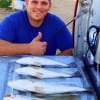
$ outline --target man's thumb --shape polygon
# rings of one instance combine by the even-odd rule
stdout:
[[[38,34],[34,39],[36,41],[40,41],[40,40],[42,37],[42,33],[40,31]]]

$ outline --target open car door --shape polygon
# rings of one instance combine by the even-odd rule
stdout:
[[[85,65],[85,69],[89,77],[89,79],[90,79],[95,91],[96,91],[96,95],[98,96],[98,99],[100,99],[99,97],[100,93],[100,13],[99,8],[100,0],[76,0],[76,4],[74,14],[75,22],[74,20],[73,27],[74,43],[74,54],[77,58],[78,57],[84,61]]]

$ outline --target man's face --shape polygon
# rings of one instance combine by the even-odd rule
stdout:
[[[26,6],[28,14],[29,19],[37,21],[43,20],[48,11],[50,10],[51,4],[49,0],[26,0]]]

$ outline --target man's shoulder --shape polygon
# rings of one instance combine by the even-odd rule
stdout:
[[[25,14],[24,13],[26,12],[22,11],[15,11],[17,12],[13,12],[7,15],[1,22],[2,26],[3,24],[7,25],[11,26],[10,25],[12,26],[13,25],[18,25],[18,27],[20,22],[20,24],[24,22],[25,18],[24,19]]]
[[[57,25],[64,25],[65,23],[60,17],[52,13],[48,13],[47,16],[47,21],[50,21],[48,22],[53,23]]]
[[[23,14],[26,12],[24,11],[16,11],[11,13],[6,17],[10,18],[9,17],[13,18],[17,18],[23,16]]]
[[[58,16],[50,12],[47,14],[47,17],[53,19],[54,20],[55,19],[60,20],[62,19]]]
[[[22,21],[23,17],[24,14],[23,13],[25,12],[21,11],[16,11],[14,12],[13,12],[9,14],[6,16],[5,17],[2,21],[2,22],[6,22],[4,21],[9,22],[15,22],[21,19]]]

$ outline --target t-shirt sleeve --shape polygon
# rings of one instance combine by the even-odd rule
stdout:
[[[57,33],[56,40],[56,42],[57,48],[61,50],[62,51],[66,49],[72,48],[72,35],[71,34],[65,25],[63,26],[62,27]]]
[[[14,24],[11,20],[11,18],[10,20],[7,16],[0,24],[0,39],[12,42],[14,39],[14,32],[15,34],[14,29]]]

